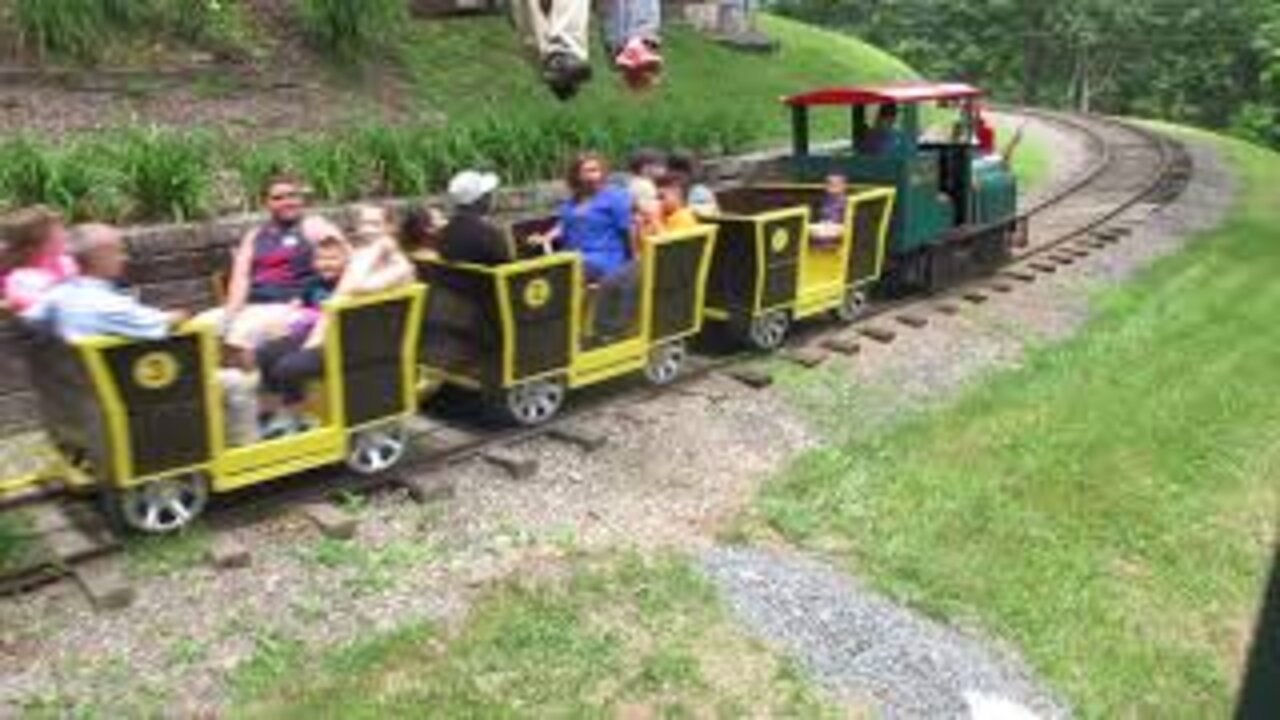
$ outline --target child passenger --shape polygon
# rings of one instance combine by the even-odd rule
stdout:
[[[839,246],[844,233],[848,202],[848,186],[846,177],[838,173],[831,173],[826,177],[824,196],[817,221],[811,228],[812,247],[819,249],[833,249]]]
[[[78,274],[76,264],[66,250],[67,232],[60,214],[45,206],[35,206],[14,212],[3,220],[3,258],[0,262],[0,293],[6,306],[15,313],[21,313],[37,303],[55,285]]]
[[[693,211],[686,205],[685,186],[685,181],[683,177],[673,174],[669,174],[658,180],[657,187],[660,206],[663,218],[663,225],[667,231],[675,231],[689,229],[697,226],[699,222]]]
[[[356,230],[354,248],[349,252],[340,230],[327,221],[317,219],[308,222],[306,233],[317,246],[315,274],[324,279],[309,286],[316,303],[309,313],[299,313],[288,336],[258,347],[257,358],[265,390],[279,398],[279,408],[264,420],[264,437],[271,438],[310,428],[315,423],[302,414],[306,382],[324,375],[323,343],[326,331],[326,323],[320,307],[325,300],[372,294],[393,289],[411,283],[415,276],[413,265],[404,255],[395,239],[389,235],[390,222],[385,209],[366,205],[355,208]]]

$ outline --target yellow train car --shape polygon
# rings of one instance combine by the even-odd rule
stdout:
[[[811,219],[818,214],[825,194],[822,185],[758,185],[727,190],[719,194],[720,213],[702,218],[720,228],[708,284],[705,312],[707,319],[725,323],[746,343],[763,351],[781,346],[793,321],[831,312],[844,322],[852,321],[861,313],[867,301],[866,288],[880,278],[884,268],[886,244],[896,191],[887,187],[856,186],[849,189],[842,233],[834,244],[819,246],[811,236]]]
[[[561,408],[568,390],[642,371],[652,383],[665,384],[678,377],[687,355],[686,338],[701,331],[704,292],[717,230],[710,224],[645,241],[639,255],[639,286],[635,315],[629,331],[616,338],[602,339],[591,334],[595,290],[584,286],[582,260],[576,253],[565,252],[520,260],[497,267],[429,261],[419,262],[421,276],[433,289],[426,308],[422,364],[428,380],[482,391],[511,422],[533,426],[551,419]]]
[[[147,533],[171,533],[184,527],[202,513],[212,493],[223,493],[320,467],[345,463],[354,473],[375,474],[391,468],[402,459],[409,445],[404,422],[417,408],[415,377],[425,287],[417,285],[369,297],[331,302],[324,309],[329,324],[324,349],[324,373],[316,394],[319,424],[307,431],[232,448],[224,420],[224,392],[218,380],[219,344],[211,328],[188,328],[159,341],[135,341],[102,337],[67,343],[51,338],[33,340],[30,361],[43,425],[57,451],[57,472],[75,487],[97,490],[109,519],[125,529]]]

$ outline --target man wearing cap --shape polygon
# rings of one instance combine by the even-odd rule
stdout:
[[[492,209],[493,194],[500,182],[497,175],[468,170],[455,175],[449,183],[448,193],[454,208],[453,217],[445,227],[441,237],[440,252],[443,259],[450,262],[462,262],[491,266],[512,261],[512,251],[505,234],[486,217]]]

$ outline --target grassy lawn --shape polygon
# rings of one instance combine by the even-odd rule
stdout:
[[[283,638],[262,638],[257,656],[240,668],[232,681],[241,701],[232,715],[243,717],[704,717],[740,717],[763,712],[771,716],[836,717],[838,709],[823,704],[792,667],[741,634],[723,614],[713,588],[685,561],[670,557],[648,560],[629,556],[604,560],[582,560],[545,578],[503,585],[478,604],[463,627],[453,635],[425,626],[407,628],[318,655],[306,654],[298,644]]]
[[[729,109],[757,123],[757,138],[782,138],[789,133],[789,117],[779,102],[779,97],[825,84],[875,82],[912,77],[914,73],[901,61],[853,38],[777,17],[761,15],[761,28],[781,43],[781,51],[771,56],[734,51],[713,43],[688,28],[674,26],[664,31],[667,70],[662,87],[646,95],[631,94],[610,70],[604,53],[593,45],[594,78],[571,103],[559,103],[540,82],[537,71],[526,59],[506,18],[487,18],[414,23],[405,52],[406,70],[416,99],[456,119],[499,110],[525,112],[559,112],[576,115],[609,112],[623,107],[645,116],[705,115],[709,107]],[[599,43],[599,32],[592,32],[592,43]]]
[[[25,567],[39,551],[38,545],[30,540],[31,527],[29,519],[24,513],[10,512],[0,516],[0,573]]]
[[[1025,136],[1013,155],[1012,165],[1014,173],[1018,180],[1020,191],[1025,193],[1039,188],[1050,176],[1050,149],[1043,141],[1034,136]],[[1003,128],[998,137],[1002,149],[1006,137],[1010,137],[1012,131],[1004,132]]]
[[[1273,281],[1280,267],[1280,157],[1252,146],[1224,139],[1219,146],[1240,174],[1243,192],[1229,221],[1181,254],[1161,262],[1134,284],[1099,297],[1096,318],[1075,340],[1034,352],[1023,369],[995,377],[947,407],[907,420],[870,441],[841,439],[838,422],[858,423],[858,404],[841,404],[842,392],[827,393],[831,444],[801,458],[767,488],[759,504],[765,518],[789,539],[834,555],[851,570],[937,617],[972,620],[1018,645],[1037,668],[1087,717],[1226,717],[1230,712],[1271,551],[1280,496],[1280,406],[1273,397],[1280,384],[1280,287]]]

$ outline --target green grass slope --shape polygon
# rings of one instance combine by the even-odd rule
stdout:
[[[833,442],[799,461],[767,489],[761,507],[773,525],[794,541],[833,553],[895,595],[941,616],[973,619],[1020,646],[1037,667],[1075,703],[1081,717],[1229,717],[1270,554],[1280,493],[1280,408],[1273,399],[1280,382],[1280,288],[1272,280],[1280,270],[1280,160],[1275,153],[1225,139],[1219,146],[1237,170],[1243,192],[1228,222],[1128,286],[1102,296],[1097,316],[1078,338],[1032,355],[1024,369],[999,376],[946,409],[922,415],[870,442]],[[826,408],[834,418],[857,422],[858,411],[847,406]]]
[[[551,96],[524,55],[509,22],[504,18],[463,19],[413,23],[403,55],[415,99],[456,119],[478,114],[558,111],[575,114],[608,113],[621,107],[643,115],[700,115],[710,108],[723,108],[750,117],[760,137],[779,138],[787,132],[789,119],[777,101],[781,96],[820,85],[866,83],[914,77],[913,71],[898,59],[853,38],[781,18],[765,15],[760,18],[761,29],[782,44],[778,54],[760,55],[730,50],[687,28],[673,25],[664,32],[667,70],[662,87],[641,96],[627,91],[600,50],[599,33],[592,33],[594,79],[573,102],[561,103]]]

